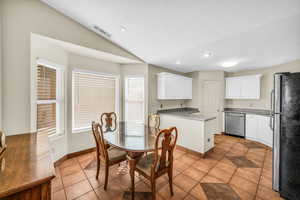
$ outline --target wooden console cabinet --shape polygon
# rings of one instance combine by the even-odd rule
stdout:
[[[47,135],[39,135],[35,133],[30,134],[26,134],[10,136],[6,137],[7,148],[2,159],[0,161],[0,200],[51,200],[51,181],[55,176],[55,172],[51,156],[51,153]]]

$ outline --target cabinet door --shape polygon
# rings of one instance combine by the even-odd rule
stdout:
[[[272,147],[273,141],[273,131],[270,129],[269,124],[269,117],[267,116],[257,116],[259,125],[259,135],[261,142],[270,147]]]
[[[229,99],[233,99],[240,98],[241,94],[241,85],[240,78],[238,77],[234,77],[232,78],[226,78],[226,92],[225,90],[226,94],[226,98]]]
[[[257,133],[258,125],[258,121],[255,115],[252,115],[246,114],[246,138],[248,139],[257,141],[257,137],[258,137]]]
[[[182,99],[192,99],[192,79],[184,77],[183,78],[182,82],[183,90],[183,94]]]
[[[178,91],[178,89],[176,87],[176,82],[179,81],[175,78],[171,76],[169,76],[164,78],[165,80],[165,99],[176,99]]]
[[[259,99],[260,97],[260,77],[256,76],[244,76],[246,77],[241,77],[241,83],[240,81],[241,87],[241,98],[250,99]]]

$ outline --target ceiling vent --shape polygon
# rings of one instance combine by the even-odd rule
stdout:
[[[96,25],[93,26],[94,30],[95,30],[99,33],[105,37],[110,38],[111,38],[111,34],[101,28]]]

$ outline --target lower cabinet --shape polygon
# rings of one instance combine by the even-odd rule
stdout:
[[[273,143],[273,133],[269,126],[269,118],[268,116],[254,115],[250,114],[246,114],[246,139],[247,139],[259,142],[264,144],[270,147],[272,147]]]

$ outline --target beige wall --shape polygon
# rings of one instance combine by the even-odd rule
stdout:
[[[115,63],[108,62],[97,59],[87,57],[70,53],[68,55],[68,65],[69,65],[68,69],[67,98],[68,96],[67,105],[67,125],[68,147],[68,153],[71,153],[90,148],[94,147],[95,145],[93,137],[91,131],[76,133],[72,133],[72,71],[75,69],[101,73],[119,76],[121,79],[121,74],[120,65]],[[121,97],[121,87],[119,84],[119,96]],[[121,108],[122,102],[120,97],[119,105]],[[122,109],[120,108],[120,112]]]
[[[205,92],[204,87],[205,81],[219,81],[220,83],[221,89],[220,94],[218,94],[220,108],[215,108],[219,110],[219,113],[217,117],[219,129],[221,132],[223,126],[222,121],[222,111],[224,107],[225,102],[224,99],[224,75],[225,77],[224,71],[198,71],[196,72],[188,73],[189,76],[193,78],[193,96],[192,100],[188,100],[186,103],[188,107],[192,107],[197,108],[201,111],[199,112],[205,112],[204,110],[205,106],[206,106],[204,102]],[[205,113],[210,115],[212,113]]]
[[[149,107],[148,109],[149,113],[156,113],[157,110],[164,109],[174,108],[178,108],[185,105],[186,100],[157,100],[157,78],[156,74],[162,72],[168,72],[183,75],[185,74],[179,72],[160,67],[153,65],[149,65]],[[161,108],[161,103],[163,107]]]
[[[196,71],[198,72],[187,73],[188,76],[193,78],[193,99],[186,102],[187,106],[192,107],[194,107],[200,109],[200,111],[203,110],[204,105],[205,106],[203,102],[204,102],[204,81],[212,80],[215,81],[220,81],[222,86],[224,85],[224,71]],[[224,90],[222,90],[220,98],[221,104],[222,107],[224,104],[224,100],[223,102],[224,96]]]
[[[36,87],[35,76],[36,78],[36,73],[37,59],[41,59],[46,60],[57,65],[65,66],[65,86],[68,80],[66,80],[68,71],[68,53],[62,49],[41,39],[33,34],[31,37],[31,53],[30,51],[31,59],[31,65],[29,71],[31,78],[30,77],[31,82],[30,87],[31,91],[35,91]],[[64,156],[68,152],[67,134],[66,129],[67,131],[67,125],[65,122],[65,128],[64,126],[65,133],[64,135],[54,140],[50,139],[50,143],[52,150],[53,155],[53,159],[56,160]],[[30,105],[29,109],[32,111],[30,117],[30,131],[35,133],[36,129],[36,94],[30,92]],[[66,119],[67,108],[65,108],[65,115],[63,120],[66,122]],[[68,99],[67,94],[64,95],[66,102]],[[12,133],[18,133],[13,130]]]
[[[145,118],[144,116],[145,122],[147,122],[148,110],[148,106],[149,92],[148,88],[149,79],[148,75],[149,73],[148,68],[148,64],[122,64],[121,67],[121,71],[122,77],[121,81],[122,91],[122,99],[121,99],[123,103],[122,112],[123,110],[123,119],[125,119],[125,104],[124,106],[125,98],[125,76],[144,76],[145,80],[145,84],[144,88],[145,94]]]
[[[225,107],[236,108],[245,108],[266,109],[270,109],[270,93],[273,87],[273,74],[277,72],[300,72],[300,60],[295,61],[291,62],[288,63],[261,69],[241,71],[232,73],[226,73],[226,77],[238,76],[247,75],[258,74],[262,74],[261,89],[261,98],[258,100],[226,100],[225,105]]]
[[[1,14],[3,15],[2,34],[3,39],[2,66],[3,71],[2,82],[2,122],[3,130],[8,134],[16,134],[30,132],[30,61],[30,39],[31,33],[35,33],[52,38],[72,43],[121,56],[137,60],[139,59],[108,41],[54,10],[38,0],[1,0]]]

